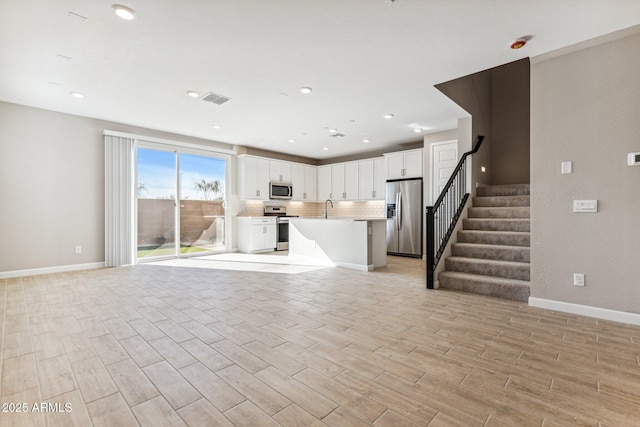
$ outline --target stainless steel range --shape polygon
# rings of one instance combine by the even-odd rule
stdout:
[[[294,217],[299,217],[296,215],[287,215],[285,206],[264,206],[264,216],[276,216],[277,234],[276,247],[276,251],[289,250],[289,218]]]

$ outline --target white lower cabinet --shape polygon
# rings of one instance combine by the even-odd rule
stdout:
[[[273,251],[276,247],[276,239],[277,229],[275,217],[237,217],[238,231],[238,251],[244,253],[253,253]]]

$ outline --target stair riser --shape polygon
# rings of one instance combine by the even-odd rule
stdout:
[[[506,284],[482,283],[481,277],[479,281],[447,277],[444,274],[439,276],[439,281],[440,287],[448,289],[494,297],[524,302],[527,302],[530,294],[529,288],[522,286],[513,286]]]
[[[498,277],[527,281],[530,281],[530,273],[528,265],[524,266],[520,265],[506,266],[502,264],[493,264],[485,262],[475,262],[471,259],[456,260],[449,258],[446,261],[446,271],[454,271],[485,276]]]
[[[529,184],[521,184],[519,185],[491,186],[482,187],[478,187],[476,192],[478,197],[506,196],[527,195],[531,194],[530,193],[530,188]]]
[[[474,207],[468,209],[468,217],[471,218],[521,218],[526,219],[530,218],[530,207],[501,207],[497,208],[487,207]]]
[[[470,231],[463,230],[458,232],[458,243],[473,243],[493,245],[502,245],[511,246],[530,247],[530,236],[528,233],[516,234],[507,234],[503,232],[490,232],[479,234]]]
[[[526,207],[530,206],[530,198],[527,194],[527,196],[506,196],[484,197],[473,197],[473,207]]]
[[[488,248],[485,246],[476,247],[472,246],[453,244],[452,247],[452,255],[462,257],[505,261],[520,262],[530,262],[530,252],[529,248],[523,247],[516,247],[504,248],[500,247],[492,248]]]
[[[501,219],[474,218],[472,219],[463,219],[463,229],[468,230],[499,231],[530,232],[530,221],[527,219]]]

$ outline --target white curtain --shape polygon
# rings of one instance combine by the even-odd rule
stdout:
[[[105,133],[104,137],[105,145],[105,267],[134,264],[134,243],[133,208],[134,198],[133,157],[134,139],[122,136],[111,135]]]

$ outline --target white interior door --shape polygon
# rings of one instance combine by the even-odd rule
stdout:
[[[458,140],[453,140],[431,144],[431,205],[435,202],[443,189],[455,168],[458,162]]]

